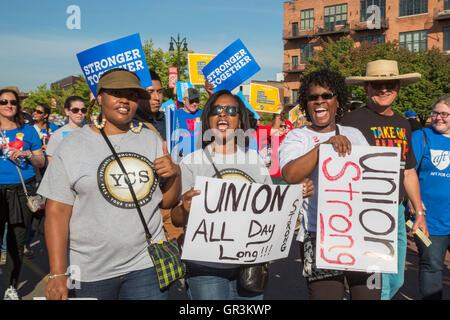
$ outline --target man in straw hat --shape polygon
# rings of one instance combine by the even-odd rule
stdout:
[[[345,115],[341,122],[342,125],[353,126],[361,131],[371,146],[388,146],[401,147],[401,161],[398,220],[398,274],[382,274],[382,299],[391,299],[404,283],[404,269],[406,257],[406,232],[403,201],[406,194],[418,212],[413,229],[414,232],[419,228],[428,236],[425,214],[421,199],[419,183],[415,169],[416,161],[412,148],[411,139],[411,128],[409,122],[403,117],[392,110],[392,105],[398,96],[400,86],[411,84],[420,80],[422,76],[418,73],[399,74],[397,61],[389,60],[378,60],[367,63],[365,76],[354,76],[346,78],[346,84],[364,86],[368,99],[367,105]]]

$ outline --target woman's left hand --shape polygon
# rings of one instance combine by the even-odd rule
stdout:
[[[305,178],[300,182],[303,186],[303,199],[312,196],[314,193],[314,185],[312,180],[308,178]]]
[[[31,155],[30,154],[31,151],[27,150],[26,151],[22,150],[19,150],[14,148],[10,148],[9,151],[11,152],[10,156],[9,156],[11,160],[14,160],[21,156],[26,158]]]
[[[170,154],[167,149],[167,144],[164,140],[163,145],[163,156],[159,158],[155,159],[154,164],[155,169],[158,175],[162,176],[160,177],[168,178],[177,176],[181,174],[181,171],[179,165],[174,162],[171,157]]]

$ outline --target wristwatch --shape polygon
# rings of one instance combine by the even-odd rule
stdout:
[[[27,159],[31,161],[32,157],[33,159],[33,154],[31,150],[30,151],[30,155],[25,157],[27,158]]]

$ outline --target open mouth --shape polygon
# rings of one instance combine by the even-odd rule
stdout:
[[[130,109],[127,107],[122,106],[122,107],[117,108],[116,111],[121,114],[125,115],[129,113]]]
[[[221,120],[217,122],[217,129],[220,131],[226,131],[229,127],[229,125],[227,121]]]
[[[319,107],[314,109],[314,112],[317,118],[323,118],[328,116],[328,109],[323,107]]]

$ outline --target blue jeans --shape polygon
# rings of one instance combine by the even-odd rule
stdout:
[[[96,298],[100,300],[168,300],[168,290],[160,291],[156,271],[154,267],[150,268],[131,272],[122,276],[109,279],[92,282],[81,282],[80,289],[75,289],[71,290],[69,296],[72,298]]]
[[[432,243],[429,247],[426,247],[421,240],[415,237],[415,241],[419,252],[419,289],[423,300],[433,300],[437,299],[441,301],[443,288],[442,281],[442,273],[444,268],[446,252],[450,250],[450,235],[445,235],[441,236],[437,235],[430,235],[430,239]]]
[[[239,268],[231,269],[221,269],[204,266],[187,262],[186,264],[188,269],[187,286],[187,291],[188,297],[192,300],[263,300],[263,293],[260,294],[248,291],[240,287],[237,280],[239,273]]]
[[[404,272],[405,268],[407,247],[406,228],[405,217],[404,213],[405,209],[401,203],[398,208],[398,249],[397,253],[398,265],[398,272],[395,274],[382,274],[382,287],[381,300],[390,300],[397,292],[403,285],[404,281]]]

